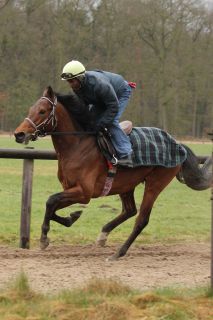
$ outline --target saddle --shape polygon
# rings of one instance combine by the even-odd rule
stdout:
[[[120,122],[120,126],[124,132],[128,135],[131,133],[133,126],[131,121],[128,120]]]
[[[113,145],[111,138],[110,132],[106,128],[104,129],[98,133],[97,138],[97,142],[101,152],[103,154],[107,161],[115,165],[117,164],[117,153]],[[121,129],[128,135],[131,133],[132,129],[132,122],[127,120],[120,123]]]

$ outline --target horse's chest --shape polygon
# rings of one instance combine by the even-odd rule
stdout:
[[[79,168],[77,167],[71,166],[68,164],[63,163],[59,163],[58,170],[58,178],[64,189],[67,189],[72,187],[77,184],[76,183],[78,179],[79,173]]]

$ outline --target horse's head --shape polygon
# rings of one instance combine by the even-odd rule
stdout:
[[[47,131],[53,131],[55,128],[57,123],[55,113],[55,108],[57,103],[57,99],[51,87],[47,87],[44,91],[42,96],[29,110],[28,116],[24,120],[16,129],[14,133],[15,139],[16,137],[16,142],[21,143],[27,143],[31,140],[36,140],[38,136],[44,136]]]

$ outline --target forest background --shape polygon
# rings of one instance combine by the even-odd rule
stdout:
[[[47,85],[51,85],[55,91],[65,93],[70,90],[66,82],[60,80],[60,75],[64,64],[73,59],[79,60],[86,66],[87,70],[101,69],[121,74],[129,81],[137,82],[137,88],[134,92],[130,104],[126,110],[123,119],[130,119],[135,126],[153,126],[162,128],[177,137],[206,138],[208,132],[212,130],[213,106],[213,10],[200,0],[18,0],[0,0],[0,132],[13,131],[26,114],[30,105],[41,96],[44,89]]]

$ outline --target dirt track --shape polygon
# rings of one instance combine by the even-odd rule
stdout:
[[[30,250],[16,249],[5,247],[0,247],[0,287],[4,287],[10,279],[17,275],[22,270],[28,275],[31,286],[34,290],[42,292],[56,292],[64,288],[71,288],[83,286],[90,279],[94,277],[103,278],[113,278],[133,287],[141,290],[160,286],[181,285],[191,287],[209,284],[210,280],[210,248],[209,244],[201,243],[188,244],[170,245],[144,245],[140,247],[132,247],[126,257],[114,262],[107,262],[106,258],[110,256],[115,251],[116,247],[110,246],[104,248],[100,248],[95,245],[79,246],[70,246],[66,245],[56,246],[51,246],[44,251],[37,249]]]

